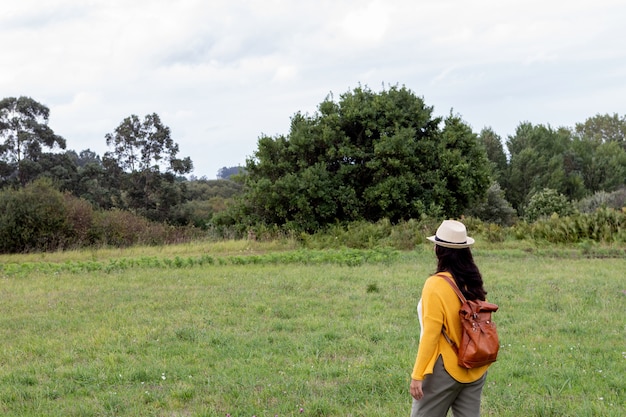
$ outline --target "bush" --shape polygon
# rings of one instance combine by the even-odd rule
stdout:
[[[328,248],[342,248],[365,249],[390,248],[401,250],[409,250],[426,241],[425,237],[431,234],[436,230],[437,225],[433,219],[418,220],[412,219],[393,224],[386,218],[375,223],[364,221],[352,222],[344,225],[338,224],[312,234],[302,233],[300,239],[304,246],[311,249]]]
[[[126,247],[139,244],[152,245],[179,243],[200,237],[199,229],[191,227],[175,227],[164,223],[154,222],[130,212],[114,209],[116,210],[104,211],[95,213],[92,227],[90,231],[90,241],[94,244],[119,247]]]
[[[80,247],[87,246],[92,243],[90,235],[91,229],[93,225],[94,211],[92,205],[87,200],[73,196],[69,193],[65,193],[63,202],[65,207],[69,233],[67,245]]]
[[[154,225],[145,218],[126,211],[118,210],[98,212],[94,219],[94,223],[91,232],[92,241],[99,244],[120,247],[125,247],[141,243],[143,243],[141,237],[151,236],[149,229]],[[153,235],[150,243],[156,243]]]
[[[484,200],[476,204],[468,209],[467,213],[469,216],[476,217],[486,222],[502,226],[510,226],[515,222],[516,216],[516,211],[509,202],[505,199],[504,192],[498,183],[493,183],[488,190]]]
[[[532,195],[529,202],[524,211],[525,221],[532,222],[544,217],[549,217],[555,214],[561,217],[571,215],[574,211],[573,205],[566,197],[555,190],[546,188]]]
[[[425,241],[426,237],[423,223],[413,219],[411,219],[405,222],[401,222],[393,227],[390,234],[389,239],[391,246],[394,248],[402,250],[410,250],[415,248],[419,244]]]
[[[67,213],[62,193],[53,188],[49,180],[39,180],[19,190],[6,190],[0,193],[0,252],[7,253],[54,250],[65,246],[71,238],[71,228],[67,220]]]
[[[504,227],[496,223],[484,222],[480,219],[473,217],[462,218],[461,220],[466,226],[468,234],[476,237],[482,241],[492,243],[500,243],[506,240],[507,234],[507,228]]]
[[[501,225],[490,223],[487,228],[485,234],[487,241],[491,243],[500,243],[505,241],[506,235],[505,229]]]
[[[176,224],[183,225],[191,225],[206,230],[211,226],[211,220],[214,214],[225,211],[229,200],[219,197],[212,197],[207,200],[191,200],[181,204],[175,209],[173,219]]]
[[[597,210],[593,213],[578,213],[565,217],[559,217],[555,215],[549,218],[542,218],[529,226],[530,230],[529,236],[538,241],[547,241],[552,243],[569,244],[589,241],[609,243],[619,242],[620,243],[626,242],[626,233],[624,233],[626,226],[626,213],[606,208]]]
[[[578,210],[583,213],[592,213],[600,208],[610,208],[620,210],[626,206],[626,188],[622,188],[610,193],[603,191],[599,191],[592,195],[580,200],[575,204]]]

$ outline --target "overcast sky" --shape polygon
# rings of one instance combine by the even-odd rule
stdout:
[[[255,152],[259,135],[288,135],[290,119],[297,111],[312,114],[330,92],[336,97],[363,84],[377,92],[390,85],[405,86],[434,108],[435,116],[447,116],[453,109],[477,132],[489,126],[505,140],[521,122],[570,127],[597,114],[626,114],[626,3],[622,0],[470,0],[248,0],[2,0],[0,7],[0,98],[28,96],[50,108],[50,126],[67,141],[67,148],[78,152],[88,148],[100,155],[109,150],[104,139],[129,115],[158,114],[180,147],[179,157],[191,156],[196,177],[215,178],[219,168],[241,165]]]

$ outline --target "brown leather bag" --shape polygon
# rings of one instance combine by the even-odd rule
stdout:
[[[458,365],[465,368],[475,368],[490,364],[496,361],[500,345],[498,336],[496,326],[491,317],[492,313],[497,311],[499,307],[495,304],[480,300],[466,300],[456,284],[447,275],[438,275],[446,280],[454,289],[462,304],[459,314],[461,319],[462,331],[461,345],[457,346],[449,337],[443,329],[442,330],[444,336],[451,345],[457,354],[458,358]]]

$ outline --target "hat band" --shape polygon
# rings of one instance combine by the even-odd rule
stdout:
[[[467,242],[468,241],[458,242],[452,242],[441,239],[439,237],[435,236],[435,240],[443,243],[454,244],[466,244]]]

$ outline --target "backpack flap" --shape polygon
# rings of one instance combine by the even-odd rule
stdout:
[[[499,340],[495,323],[492,320],[491,314],[498,309],[497,305],[483,301],[477,300],[469,300],[464,303],[459,312],[463,329],[461,344],[458,349],[459,365],[466,368],[471,368],[483,366],[491,363],[496,360],[499,349]]]

